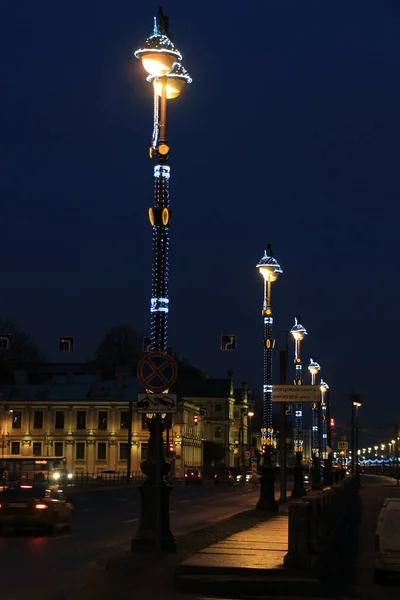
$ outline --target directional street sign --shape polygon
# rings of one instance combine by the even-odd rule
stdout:
[[[137,376],[139,381],[145,390],[153,392],[166,392],[176,380],[178,375],[178,371],[176,363],[172,356],[168,354],[160,352],[150,352],[141,359],[138,365],[137,372]]]
[[[147,394],[138,394],[137,407],[138,413],[176,413],[177,409],[177,394],[163,394],[149,393]]]
[[[321,394],[319,385],[312,386],[310,385],[273,385],[272,400],[274,402],[319,402],[321,399]]]
[[[58,348],[60,352],[73,352],[74,348],[74,338],[70,336],[68,337],[59,337],[58,340]]]
[[[236,350],[237,346],[237,339],[236,335],[221,335],[221,346],[220,346],[222,351],[232,351]]]

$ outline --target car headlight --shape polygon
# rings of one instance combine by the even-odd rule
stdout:
[[[72,479],[73,478],[73,474],[72,473],[68,473],[67,477],[68,479]]]
[[[57,480],[60,479],[60,473],[56,472],[54,473],[53,474],[53,479]]]

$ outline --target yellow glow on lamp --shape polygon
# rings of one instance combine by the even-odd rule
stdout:
[[[173,99],[179,96],[187,82],[182,78],[175,78],[172,76],[168,76],[167,83],[165,86],[166,96],[167,99]],[[157,94],[161,97],[162,93],[163,83],[158,80],[154,82],[154,86]]]
[[[149,74],[155,77],[161,77],[166,75],[171,70],[172,66],[176,59],[176,56],[167,52],[149,52],[141,56],[141,61],[144,68]]]
[[[259,266],[259,273],[263,276],[264,280],[273,282],[276,281],[279,275],[279,272],[276,272],[276,265],[265,265],[263,264]]]

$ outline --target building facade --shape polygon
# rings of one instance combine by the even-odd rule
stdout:
[[[115,379],[102,379],[100,373],[92,370],[86,365],[66,364],[43,364],[31,371],[22,369],[15,371],[13,382],[0,384],[0,428],[2,457],[60,456],[66,459],[67,468],[70,472],[96,474],[101,471],[108,470],[124,473],[127,469],[129,452],[132,472],[140,474],[140,463],[148,456],[148,420],[146,415],[137,413],[135,400],[142,389],[138,380],[123,369],[117,370]],[[242,466],[242,457],[248,450],[248,395],[245,386],[235,391],[231,372],[226,379],[214,379],[191,367],[181,367],[177,383],[170,389],[178,396],[177,413],[170,416],[164,435],[167,460],[171,463],[171,475],[182,479],[187,468],[203,468],[204,464],[222,464],[232,468]],[[127,447],[131,427],[131,448]],[[133,402],[131,423],[130,403]]]

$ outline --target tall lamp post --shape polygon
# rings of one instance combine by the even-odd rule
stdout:
[[[264,352],[263,405],[261,437],[263,457],[262,476],[260,480],[260,496],[256,506],[256,510],[271,510],[278,511],[278,504],[276,503],[274,485],[275,481],[272,462],[273,436],[272,407],[272,352],[275,345],[275,341],[272,337],[272,329],[273,321],[271,303],[271,288],[273,283],[283,271],[273,255],[272,249],[271,245],[267,245],[267,249],[257,265],[257,267],[264,280],[264,294],[262,314],[264,325]]]
[[[320,402],[316,403],[312,403],[312,489],[321,489],[320,455],[320,441],[319,437],[320,427]],[[316,386],[316,376],[321,369],[320,365],[311,358],[310,363],[308,368],[311,375],[311,384]]]
[[[178,97],[185,86],[192,81],[184,67],[180,63],[182,56],[171,40],[168,28],[168,19],[159,8],[158,16],[154,18],[154,27],[153,32],[139,49],[134,52],[134,56],[140,59],[145,70],[148,74],[147,81],[152,84],[154,97],[153,132],[150,150],[150,157],[154,162],[153,206],[148,211],[150,223],[152,227],[153,256],[152,261],[152,289],[150,305],[150,351],[167,352],[167,322],[169,310],[168,280],[169,276],[169,232],[171,216],[169,192],[170,168],[168,164],[170,152],[166,133],[167,111],[167,100]],[[165,460],[163,442],[163,421],[160,414],[153,414],[149,420],[149,438],[148,457],[140,466],[147,478],[140,489],[141,499],[141,514],[139,526],[136,536],[132,542],[132,549],[145,546],[161,551],[175,551],[176,544],[169,528],[169,496],[171,489],[163,479],[168,473],[170,466]]]
[[[306,491],[304,485],[303,471],[302,467],[303,447],[303,407],[302,403],[295,403],[295,417],[294,446],[296,461],[293,472],[294,478],[294,487],[292,493],[292,497],[300,498],[306,495]],[[294,349],[294,354],[295,374],[294,385],[303,385],[301,350],[300,350],[301,342],[307,334],[306,329],[301,325],[299,316],[297,316],[293,327],[290,332],[294,339],[295,344]]]
[[[356,479],[359,486],[360,483],[359,460],[359,410],[362,406],[362,402],[360,398],[355,395],[352,402],[354,415],[355,437],[355,452],[354,456],[356,461],[355,467],[355,471]],[[354,472],[354,466],[353,469]]]
[[[328,423],[329,411],[327,405],[327,394],[329,387],[325,381],[321,379],[320,383],[321,399],[321,418],[320,425],[321,429],[320,442],[320,450],[324,465],[323,470],[323,479],[324,485],[331,485],[331,473],[329,455],[327,450],[328,442]]]

